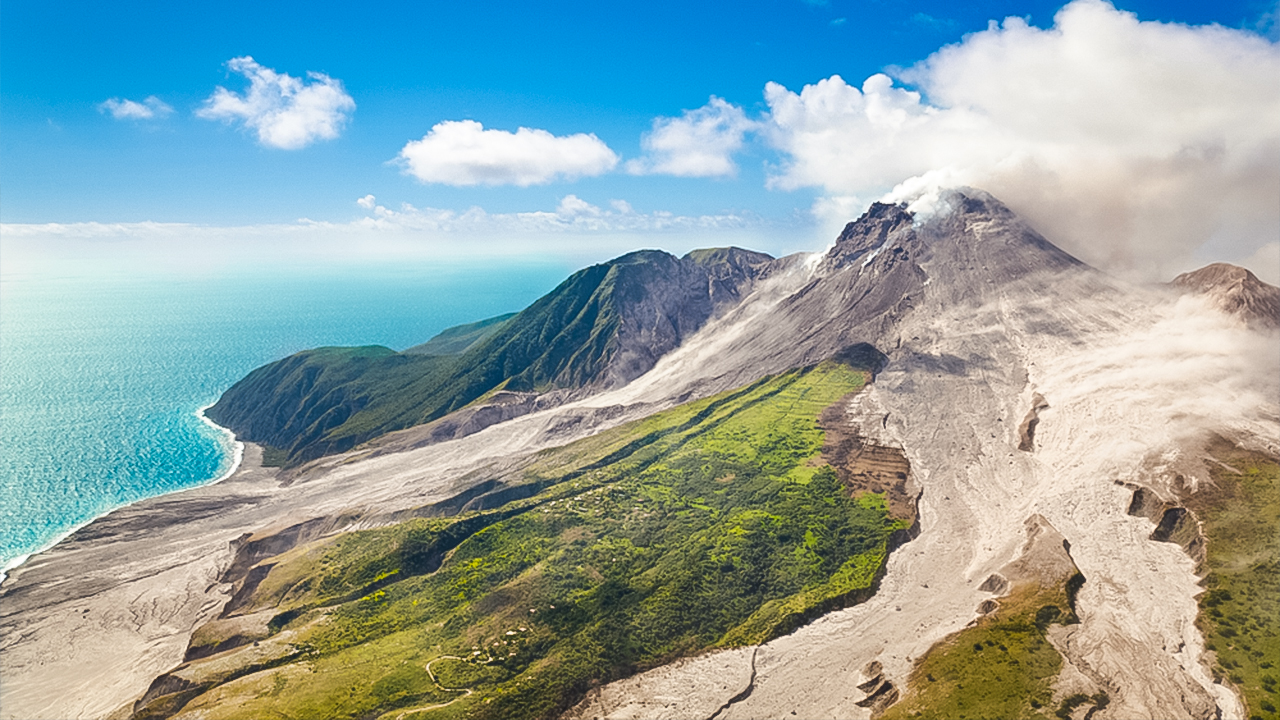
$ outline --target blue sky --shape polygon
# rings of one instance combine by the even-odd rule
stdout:
[[[838,74],[854,89],[876,73],[888,71],[896,90],[920,90],[923,104],[947,109],[945,81],[913,78],[908,69],[1008,16],[1022,17],[1034,28],[1051,29],[1061,3],[1000,1],[971,3],[872,1],[687,3],[206,3],[80,3],[8,0],[0,8],[0,220],[7,224],[159,222],[225,227],[316,221],[340,224],[373,214],[355,201],[372,194],[377,205],[395,212],[411,206],[462,212],[476,205],[493,214],[554,211],[568,194],[606,212],[619,200],[637,214],[670,213],[679,217],[731,216],[765,234],[814,223],[829,199],[845,215],[900,181],[890,170],[860,185],[790,170],[804,165],[803,153],[766,120],[779,114],[764,95],[767,82],[795,92]],[[507,133],[525,127],[561,138],[588,133],[610,154],[541,179],[463,185],[435,180],[455,166],[419,172],[399,155],[440,123],[465,120]],[[232,60],[250,55],[261,69],[293,77],[303,88],[329,81],[350,99],[336,113],[332,137],[310,136],[289,149],[271,146],[244,117],[210,110],[217,87],[242,99],[250,83]],[[719,154],[730,170],[662,171],[664,161],[642,143],[656,135],[654,121],[708,106],[713,95],[732,111],[714,118],[741,124],[731,149]],[[1275,2],[1141,2],[1119,3],[1141,21],[1195,25],[1214,23],[1258,39],[1274,54]],[[150,97],[153,118],[115,117],[104,102],[129,100],[144,106]]]

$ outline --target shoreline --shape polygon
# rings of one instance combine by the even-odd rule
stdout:
[[[216,404],[216,399],[198,408],[194,414],[203,423],[215,431],[220,437],[218,441],[226,454],[230,453],[230,462],[226,469],[210,480],[202,481],[189,486],[135,499],[100,513],[85,521],[77,524],[30,552],[16,556],[5,562],[0,569],[0,587],[8,580],[10,571],[17,569],[33,557],[50,550],[87,526],[120,510],[150,499],[184,491],[194,488],[217,484],[231,477],[239,470],[244,458],[245,444],[229,429],[215,423],[204,414],[206,410]]]

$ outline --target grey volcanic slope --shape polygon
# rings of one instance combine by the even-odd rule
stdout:
[[[1041,297],[1062,292],[1106,295],[1117,293],[1109,279],[1057,248],[991,196],[976,189],[950,195],[951,210],[923,224],[903,207],[875,202],[859,220],[848,224],[829,253],[810,262],[807,273],[793,273],[739,307],[711,326],[703,343],[692,344],[663,361],[633,387],[636,392],[652,383],[695,384],[715,392],[779,371],[816,362],[856,343],[867,342],[888,353],[907,342],[901,326],[906,318],[932,315],[938,308],[979,308],[995,297],[1025,293],[1028,305]],[[971,361],[963,357],[920,355],[910,349],[897,353],[899,362],[963,375]],[[705,342],[717,345],[714,357],[699,358],[693,363],[681,362],[703,349]]]
[[[949,209],[922,223],[899,208],[877,205],[850,227],[812,273],[772,296],[762,293],[670,355],[621,393],[640,399],[660,387],[720,388],[798,362],[855,339],[875,343],[889,358],[876,383],[847,409],[849,423],[879,444],[902,447],[921,486],[921,535],[892,556],[881,590],[866,603],[833,613],[794,633],[748,652],[727,653],[648,673],[606,687],[578,710],[582,717],[867,717],[864,668],[874,667],[901,690],[915,660],[936,643],[977,618],[979,605],[994,598],[984,581],[1021,556],[1025,522],[1036,515],[1065,538],[1086,582],[1077,599],[1081,622],[1056,640],[1073,675],[1113,700],[1096,718],[1233,718],[1242,710],[1232,691],[1212,681],[1195,619],[1199,587],[1193,560],[1176,548],[1149,540],[1154,524],[1127,514],[1131,491],[1117,482],[1166,490],[1178,477],[1192,484],[1208,481],[1203,450],[1212,431],[1275,456],[1280,450],[1280,363],[1270,339],[1241,327],[1205,307],[1176,303],[1167,293],[1123,286],[1060,252],[985,193],[965,189],[948,195]],[[698,691],[712,675],[752,679],[721,693]]]
[[[227,391],[206,414],[246,440],[286,450],[289,465],[347,449],[389,432],[433,421],[500,390],[544,395],[543,403],[512,402],[510,397],[499,398],[489,413],[471,413],[471,423],[453,423],[448,438],[486,426],[484,420],[502,420],[582,394],[622,385],[647,371],[653,363],[726,307],[735,306],[752,285],[778,265],[771,256],[734,248],[695,251],[680,259],[661,251],[637,251],[578,272],[522,312],[496,323],[465,326],[438,342],[436,348],[455,348],[445,342],[455,335],[472,341],[458,354],[430,354],[431,342],[399,354],[384,348],[323,348],[302,352],[255,370]]]
[[[1095,719],[1235,717],[1241,707],[1231,691],[1212,681],[1196,619],[1196,565],[1177,545],[1152,541],[1153,522],[1127,513],[1134,485],[1164,497],[1177,477],[1190,486],[1206,481],[1204,443],[1210,432],[1274,456],[1280,453],[1280,365],[1272,341],[1202,303],[1181,301],[1166,291],[1129,287],[1073,260],[983,192],[965,189],[945,194],[944,208],[929,218],[880,203],[847,227],[829,254],[765,266],[749,281],[720,292],[711,277],[693,299],[711,306],[696,329],[672,320],[630,327],[609,358],[618,374],[567,402],[492,424],[465,437],[423,446],[426,425],[380,437],[377,444],[299,466],[286,486],[258,474],[129,508],[104,535],[94,530],[35,558],[0,586],[1,715],[5,717],[100,717],[140,696],[152,680],[180,662],[193,626],[217,613],[233,592],[226,574],[241,547],[282,551],[312,538],[396,521],[457,494],[484,492],[532,454],[675,404],[818,360],[854,343],[871,343],[888,358],[875,383],[843,409],[849,432],[904,451],[920,488],[920,534],[893,554],[877,595],[762,646],[696,658],[603,687],[584,713],[612,717],[867,717],[863,670],[875,667],[876,685],[903,688],[914,661],[945,636],[966,626],[1000,589],[987,578],[1026,559],[1028,521],[1061,538],[1086,581],[1076,600],[1080,622],[1054,639],[1079,687],[1105,688],[1113,700]],[[177,523],[155,519],[188,497],[220,509]],[[126,557],[128,573],[103,572]],[[116,648],[125,648],[133,663],[117,663]],[[169,527],[155,538],[147,527]]]
[[[1176,288],[1206,296],[1221,310],[1242,318],[1248,323],[1264,328],[1280,328],[1280,288],[1263,282],[1247,269],[1224,263],[1214,263],[1200,269],[1177,276],[1171,283]]]

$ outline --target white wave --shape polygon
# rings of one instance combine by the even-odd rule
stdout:
[[[244,443],[238,440],[232,431],[215,423],[205,415],[205,411],[215,403],[211,402],[196,410],[197,417],[219,435],[224,456],[230,456],[230,461],[220,464],[219,473],[213,478],[205,482],[197,483],[189,487],[198,487],[222,482],[235,474],[242,464],[244,453]],[[22,565],[34,556],[48,551],[84,527],[118,510],[146,500],[175,492],[181,492],[191,488],[185,487],[165,493],[144,497],[107,510],[85,521],[73,526],[31,552],[11,558],[0,569],[0,585],[6,580],[10,571]]]

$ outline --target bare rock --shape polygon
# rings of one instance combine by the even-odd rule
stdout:
[[[1207,296],[1218,308],[1227,313],[1239,317],[1252,326],[1271,329],[1280,328],[1280,288],[1261,281],[1248,269],[1225,263],[1214,263],[1198,270],[1178,275],[1170,284],[1184,291]]]

